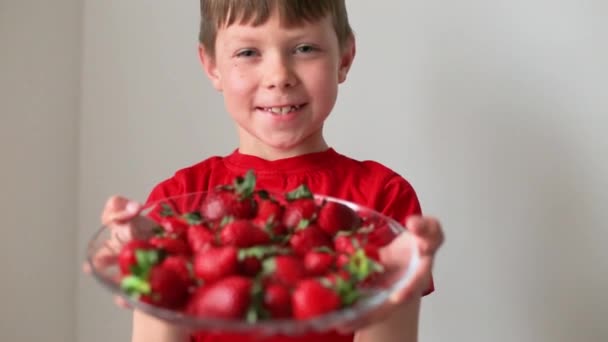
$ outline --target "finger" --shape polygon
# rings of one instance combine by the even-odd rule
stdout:
[[[129,309],[131,308],[128,302],[123,298],[119,296],[115,296],[114,299],[115,304],[120,307],[122,308]]]
[[[444,234],[441,225],[437,219],[430,217],[413,216],[408,219],[407,224],[408,230],[416,237],[419,249],[421,255],[433,255],[444,242]]]
[[[91,267],[89,263],[88,262],[84,262],[82,266],[82,271],[86,274],[90,274],[91,272]]]
[[[113,196],[107,201],[102,214],[101,220],[103,225],[107,225],[113,222],[122,223],[131,219],[136,216],[140,212],[142,208],[140,204],[136,202],[132,201],[120,196]]]
[[[117,263],[118,261],[118,254],[117,250],[115,246],[113,246],[114,242],[111,240],[107,240],[104,244],[97,252],[92,259],[93,265],[89,265],[89,271],[91,271],[91,267],[100,270],[104,269],[108,267]]]

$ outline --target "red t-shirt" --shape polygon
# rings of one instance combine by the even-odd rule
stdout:
[[[148,198],[148,202],[159,200],[163,198],[193,192],[212,190],[217,185],[231,183],[236,176],[242,176],[250,169],[254,170],[256,175],[256,188],[262,188],[275,192],[284,192],[292,190],[304,183],[315,193],[341,198],[374,209],[404,224],[407,216],[421,214],[420,204],[413,188],[403,177],[380,163],[372,161],[359,161],[337,153],[332,147],[325,151],[272,161],[249,155],[242,154],[237,150],[225,157],[215,156],[189,167],[177,171],[174,176],[162,182],[155,187]],[[279,337],[263,340],[269,342],[291,342],[304,341],[327,342],[353,342],[353,335],[341,335],[334,332],[325,334],[295,338]],[[246,342],[250,340],[244,336],[233,336],[214,334],[198,334],[191,340],[202,342]],[[424,295],[434,292],[433,282]]]

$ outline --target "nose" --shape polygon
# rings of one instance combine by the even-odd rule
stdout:
[[[297,78],[294,72],[291,60],[282,56],[275,56],[267,59],[267,64],[264,72],[265,74],[265,88],[274,89],[276,88],[281,89],[293,87],[297,84]]]

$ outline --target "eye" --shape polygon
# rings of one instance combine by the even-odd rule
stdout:
[[[318,50],[317,48],[311,45],[306,44],[302,44],[302,45],[297,46],[295,50],[296,50],[296,53],[301,53],[308,54]]]
[[[237,52],[235,56],[238,57],[243,57],[247,58],[249,57],[253,57],[257,55],[257,52],[253,49],[244,49],[237,51]]]

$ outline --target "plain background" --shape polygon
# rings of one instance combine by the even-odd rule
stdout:
[[[608,176],[608,2],[543,0],[471,1],[349,1],[350,17],[358,39],[358,57],[326,129],[329,143],[339,151],[359,159],[377,159],[405,176],[417,189],[425,212],[442,219],[448,240],[438,255],[435,272],[437,291],[423,301],[420,341],[485,341],[608,342],[608,271],[607,232]],[[130,334],[130,312],[115,307],[108,292],[80,271],[87,241],[98,227],[99,215],[107,196],[118,193],[143,201],[151,187],[181,168],[213,155],[230,153],[236,146],[234,128],[224,112],[221,97],[208,85],[196,55],[198,4],[194,1],[0,0],[0,210],[3,236],[0,240],[0,341],[127,341]]]

